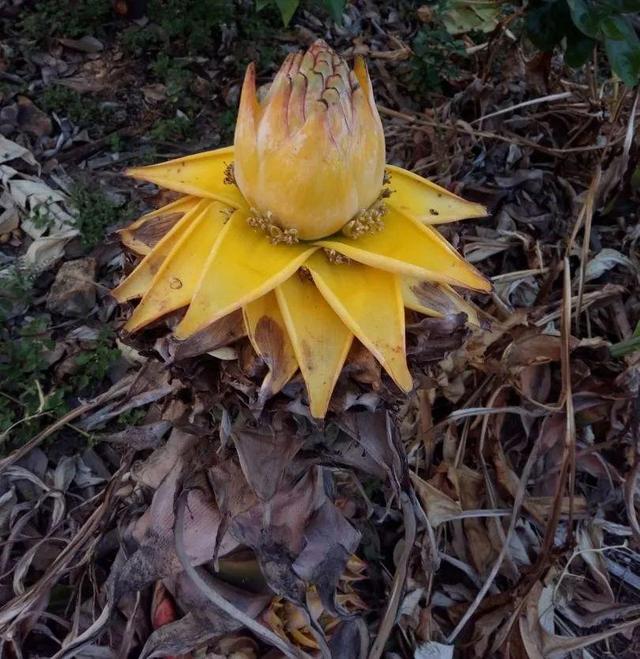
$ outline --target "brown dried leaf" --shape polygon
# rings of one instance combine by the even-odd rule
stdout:
[[[305,547],[296,559],[292,566],[295,573],[308,583],[315,585],[322,603],[327,611],[333,615],[337,615],[335,599],[336,589],[341,576],[344,572],[349,558],[357,549],[361,536],[347,521],[333,503],[326,501],[316,513],[305,530]]]
[[[424,506],[430,523],[434,528],[445,522],[459,518],[462,512],[462,508],[459,503],[452,499],[439,489],[410,471],[410,477],[413,485],[421,501]]]
[[[99,441],[104,441],[114,445],[119,445],[136,450],[141,450],[154,449],[158,448],[163,437],[171,427],[170,421],[158,421],[156,422],[138,426],[134,426],[122,431],[114,433],[100,434],[95,437]]]
[[[272,498],[280,486],[284,472],[302,445],[300,438],[284,429],[278,432],[273,429],[254,430],[249,428],[238,428],[233,430],[232,437],[237,450],[242,470],[246,479],[260,499],[267,500]]]
[[[169,363],[201,355],[227,345],[246,335],[241,309],[226,316],[181,342],[172,336],[160,339],[156,343],[154,347],[158,351],[165,361]]]
[[[306,586],[293,570],[293,563],[304,547],[304,538],[305,530],[312,516],[327,500],[324,488],[322,469],[315,467],[307,472],[293,487],[280,489],[271,500],[265,503],[260,502],[247,511],[233,518],[229,531],[238,541],[251,547],[256,552],[265,578],[274,592],[300,604],[304,602]]]

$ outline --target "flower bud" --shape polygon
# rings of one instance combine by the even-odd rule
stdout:
[[[306,53],[289,54],[264,99],[259,101],[256,94],[255,70],[252,64],[248,67],[243,86],[235,135],[234,177],[250,206],[282,228],[294,230],[300,239],[309,240],[326,237],[340,230],[358,213],[375,203],[382,188],[385,163],[385,146],[383,130],[373,97],[371,83],[363,60],[358,58],[353,71],[324,41],[316,41]]]

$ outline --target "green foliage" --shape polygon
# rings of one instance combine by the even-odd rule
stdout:
[[[193,135],[194,129],[193,122],[186,118],[181,116],[177,116],[172,118],[163,118],[158,120],[150,131],[149,136],[156,142],[173,141],[181,139],[187,139]]]
[[[33,293],[33,286],[34,274],[23,268],[16,267],[9,272],[4,273],[2,278],[0,278],[0,324],[5,323],[8,318],[11,311],[16,304],[26,304],[31,300]]]
[[[412,49],[414,54],[411,64],[412,72],[410,81],[410,87],[417,96],[421,97],[433,91],[439,91],[443,82],[458,76],[460,72],[455,59],[465,57],[465,51],[463,42],[452,37],[443,26],[434,25],[423,27],[417,34],[412,43]]]
[[[490,0],[484,2],[475,0],[441,0],[438,4],[438,14],[448,32],[452,34],[460,34],[472,31],[479,31],[485,33],[491,32],[497,26],[501,12],[501,3]]]
[[[100,189],[93,190],[83,186],[76,186],[71,195],[71,204],[76,211],[74,225],[79,230],[81,243],[86,250],[91,249],[102,241],[109,226],[115,224],[121,218],[122,212],[120,208],[106,197]]]
[[[31,10],[23,8],[20,20],[21,32],[30,39],[37,41],[42,41],[49,37],[63,36],[73,38],[102,33],[103,26],[113,17],[113,6],[111,0],[39,0],[33,3]]]
[[[160,27],[153,23],[142,26],[133,24],[121,32],[120,38],[120,42],[124,50],[128,55],[139,57],[160,50],[166,43],[166,36],[162,31]]]
[[[4,328],[0,333],[0,443],[5,445],[7,431],[16,424],[11,431],[11,438],[21,444],[40,428],[40,417],[35,416],[50,412],[56,414],[64,412],[63,394],[57,390],[45,395],[42,383],[48,368],[47,355],[54,345],[49,335],[46,318],[38,317],[24,324],[15,334]]]
[[[537,47],[544,51],[549,51],[561,44],[565,46],[567,63],[577,68],[585,63],[591,54],[596,44],[602,44],[606,53],[612,70],[627,86],[633,86],[640,81],[640,41],[628,14],[640,11],[640,0],[532,0],[526,16],[526,25],[528,36]]]
[[[121,135],[116,133],[111,135],[108,140],[109,148],[112,152],[116,153],[121,151],[124,147],[124,143]]]
[[[144,406],[125,411],[117,417],[117,424],[119,428],[124,429],[131,428],[129,427],[140,425],[145,418],[147,413],[146,405]]]
[[[615,344],[612,344],[609,348],[610,353],[613,358],[620,359],[639,350],[640,350],[640,322],[639,320],[631,337]]]
[[[258,11],[262,11],[265,7],[273,6],[277,7],[282,19],[284,25],[288,26],[292,18],[300,4],[300,0],[256,0],[256,7]],[[335,22],[341,23],[344,10],[346,4],[346,0],[316,0],[316,4],[324,8]]]
[[[144,25],[130,25],[119,33],[120,44],[128,54],[141,58],[162,58],[156,75],[163,80],[169,72],[163,69],[162,61],[175,63],[167,68],[182,68],[186,74],[190,73],[178,58],[201,55],[210,56],[216,52],[221,41],[223,26],[228,25],[238,31],[228,51],[230,63],[241,72],[248,61],[255,59],[261,69],[271,68],[272,63],[281,61],[280,44],[274,41],[273,34],[282,24],[278,9],[274,2],[264,2],[260,4],[260,11],[252,11],[245,3],[210,0],[203,2],[195,0],[150,0],[147,9],[148,23]],[[183,99],[188,101],[189,97],[185,95]]]
[[[122,34],[121,42],[126,51],[133,54],[145,55],[151,52],[163,52],[168,55],[185,54],[195,55],[210,52],[219,40],[221,26],[232,21],[236,13],[235,3],[224,0],[149,0],[146,14],[151,22],[146,26],[130,26]]]
[[[182,41],[187,51],[194,53],[210,49],[219,30],[220,25],[234,18],[234,3],[224,0],[149,0],[147,14],[151,20],[159,25],[169,41]]]
[[[11,340],[2,341],[2,353],[7,360],[0,363],[0,379],[5,385],[17,392],[25,379],[38,378],[47,367],[46,361],[44,360],[43,353],[53,348],[53,344],[47,334],[47,323],[46,318],[34,318],[22,326],[19,331],[19,339],[15,341]]]
[[[55,221],[55,217],[51,212],[49,204],[43,203],[31,209],[29,214],[29,218],[36,228],[47,230],[54,226]]]
[[[150,66],[152,73],[162,81],[166,88],[167,101],[171,104],[183,106],[188,105],[191,98],[189,93],[189,89],[193,78],[192,74],[186,67],[185,63],[162,52]]]
[[[106,378],[109,370],[119,358],[121,354],[118,348],[114,346],[115,337],[113,331],[109,328],[103,328],[100,333],[95,345],[92,349],[80,353],[75,358],[76,371],[70,376],[70,384],[75,392],[83,393],[96,387]]]
[[[53,385],[49,356],[55,346],[48,316],[39,316],[25,322],[21,327],[9,329],[6,325],[0,331],[0,453],[4,453],[7,442],[11,441],[11,446],[20,445],[42,429],[52,418],[64,414],[69,408],[68,401],[73,397],[84,395],[93,395],[104,381],[109,370],[120,356],[120,352],[115,345],[115,336],[110,329],[103,330],[89,348],[78,353],[74,358],[74,369],[65,381]]]
[[[218,120],[218,127],[220,131],[222,142],[225,144],[230,143],[233,141],[237,116],[237,111],[231,108],[222,112]]]
[[[108,123],[111,115],[110,111],[102,108],[91,98],[83,95],[72,89],[62,85],[53,85],[44,89],[39,97],[39,102],[43,109],[49,112],[54,112],[69,119],[75,123],[82,126],[91,127],[97,124]]]

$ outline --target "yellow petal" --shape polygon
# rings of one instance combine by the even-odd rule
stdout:
[[[146,214],[128,226],[118,231],[122,243],[130,250],[141,255],[149,254],[153,248],[168,232],[184,214],[196,207],[200,199],[192,196],[184,196],[171,203]]]
[[[250,340],[255,350],[262,358],[270,371],[262,383],[258,400],[262,406],[268,398],[279,392],[295,373],[298,367],[292,344],[287,332],[286,326],[278,305],[275,293],[272,291],[245,306],[243,310],[246,328]]]
[[[326,413],[335,384],[341,371],[353,338],[352,333],[334,312],[317,289],[313,281],[300,273],[296,273],[276,289],[276,294],[308,392],[311,414],[316,418],[323,418]]]
[[[480,204],[467,201],[443,188],[418,175],[401,168],[388,165],[386,169],[390,176],[390,188],[392,193],[388,200],[389,205],[427,224],[437,224],[477,217],[483,217],[487,215],[487,209]]]
[[[242,207],[246,204],[236,184],[224,184],[226,167],[234,161],[234,151],[232,146],[221,149],[204,152],[145,167],[128,169],[126,173],[134,178],[151,182],[161,187],[199,197],[204,197],[221,201],[234,207]]]
[[[126,330],[132,332],[165,315],[189,304],[194,294],[203,266],[223,229],[228,217],[228,208],[218,202],[208,202],[207,207],[196,219],[175,245],[153,279],[150,289],[146,293],[125,326]]]
[[[448,285],[435,283],[409,277],[401,277],[401,288],[404,305],[408,308],[428,316],[441,317],[448,314],[463,312],[467,315],[469,322],[480,326],[477,311],[474,306],[467,301]]]
[[[296,271],[317,247],[308,244],[290,245],[275,245],[261,232],[252,230],[247,223],[247,212],[238,210],[225,226],[215,247],[203,269],[195,294],[186,315],[175,331],[177,338],[184,338],[231,312],[266,294]]]
[[[153,279],[163,263],[177,243],[187,232],[197,218],[212,204],[211,200],[206,199],[198,201],[195,207],[188,211],[156,245],[129,276],[117,287],[111,293],[119,303],[144,295],[150,287]]]
[[[335,312],[368,350],[372,353],[402,390],[409,391],[412,387],[412,378],[406,365],[404,309],[397,277],[393,274],[356,263],[342,264],[331,264],[322,253],[316,253],[306,263],[317,287]]]
[[[366,234],[357,239],[338,236],[328,240],[316,241],[318,245],[335,250],[352,259],[373,267],[396,273],[483,291],[491,291],[491,285],[472,265],[465,261],[447,241],[435,230],[389,207],[384,219],[384,229],[377,233]]]

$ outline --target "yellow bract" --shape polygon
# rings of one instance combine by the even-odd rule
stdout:
[[[307,386],[311,413],[319,419],[325,415],[333,389],[340,373],[353,339],[352,333],[335,313],[311,280],[301,273],[290,278],[277,288],[276,293],[280,306],[301,372]]]
[[[274,292],[271,292],[244,306],[243,313],[248,336],[256,352],[261,356],[268,368],[269,372],[262,384],[259,396],[259,404],[263,405],[267,400],[282,389],[296,372],[298,368],[295,352]]]
[[[316,254],[309,259],[308,266],[315,284],[335,312],[349,329],[381,363],[402,390],[409,391],[412,386],[412,380],[406,364],[405,343],[404,310],[397,278],[392,274],[356,263],[340,265],[332,265],[324,258]]]
[[[395,210],[391,196],[388,213],[384,216],[385,231],[371,233],[354,240],[344,236],[318,241],[323,247],[335,250],[347,257],[365,264],[401,275],[417,277],[427,280],[442,282],[488,292],[491,286],[484,277],[459,255],[451,245],[435,230]]]
[[[189,230],[194,222],[209,206],[211,202],[207,199],[200,199],[196,205],[185,213],[181,219],[173,226],[157,244],[154,249],[148,251],[147,255],[130,276],[125,279],[117,288],[112,291],[113,296],[120,302],[143,296],[150,288],[154,278],[160,268],[175,247]],[[174,208],[174,204],[171,204],[164,209]],[[130,232],[134,225],[130,225]]]
[[[168,256],[162,263],[154,276],[148,291],[144,293],[141,303],[137,307],[125,327],[129,331],[136,331],[161,315],[169,313],[189,304],[193,299],[200,276],[202,262],[208,257],[224,227],[225,209],[219,202],[208,202],[206,207],[192,222],[176,242]],[[136,270],[131,278],[135,278]]]
[[[224,316],[266,294],[295,272],[317,247],[309,245],[280,246],[276,248],[261,234],[251,229],[247,223],[247,214],[238,209],[222,229],[215,245],[211,246],[205,258],[196,259],[199,276],[196,280],[194,290],[186,315],[175,331],[177,338],[185,338]],[[238,258],[243,253],[246,258]]]
[[[394,195],[394,207],[406,215],[410,216],[430,225],[450,222],[469,218],[486,216],[486,210],[482,205],[471,203],[418,175],[398,167],[386,166],[389,177],[389,186]]]
[[[152,250],[185,214],[194,209],[202,201],[197,197],[186,196],[182,197],[162,208],[146,214],[130,225],[118,232],[123,243],[126,247],[138,254],[143,255],[149,254]]]
[[[234,146],[129,171],[136,177],[188,195],[140,219],[122,232],[123,242],[145,258],[113,293],[120,302],[142,297],[124,328],[133,332],[183,307],[186,311],[174,334],[182,340],[241,308],[248,337],[269,370],[258,395],[259,406],[283,388],[298,369],[306,385],[311,415],[322,418],[355,336],[371,352],[402,390],[411,390],[413,380],[406,364],[404,307],[435,317],[464,311],[472,323],[479,323],[477,311],[451,287],[456,286],[489,292],[491,284],[430,225],[487,214],[482,206],[465,200],[416,175],[396,167],[387,167],[387,184],[384,179],[384,139],[364,62],[357,60],[353,71],[321,41],[306,52],[288,57],[262,104],[256,99],[254,67],[249,67],[243,89]]]

